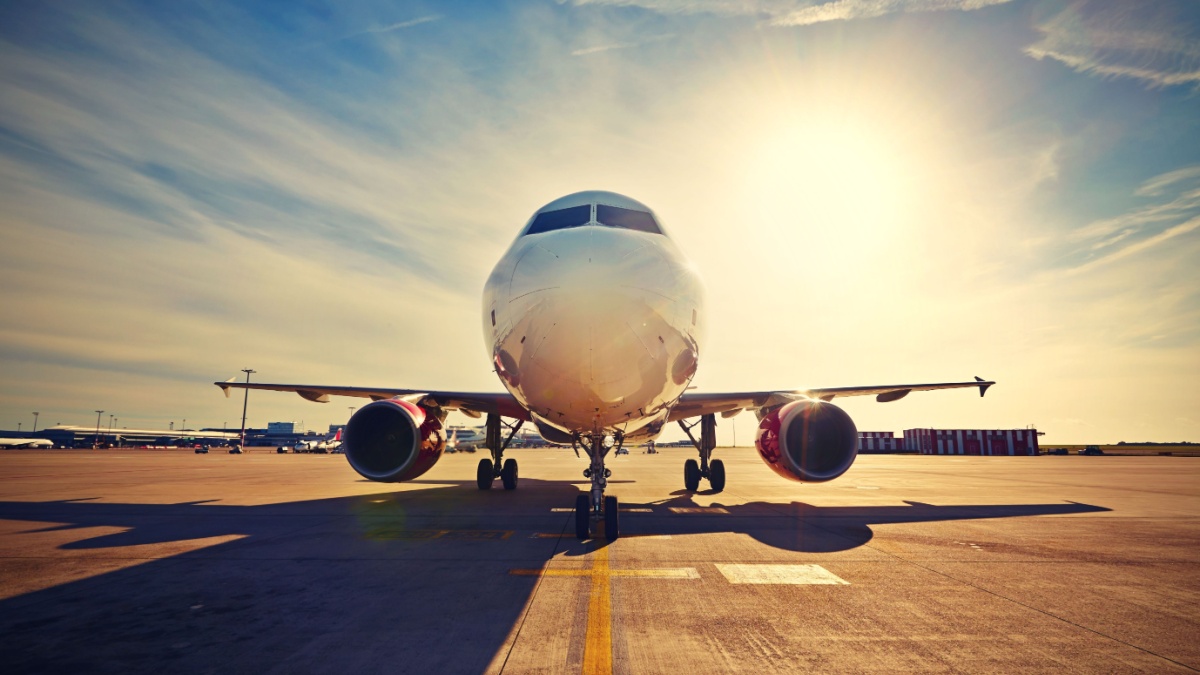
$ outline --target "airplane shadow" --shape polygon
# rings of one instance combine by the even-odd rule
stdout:
[[[472,481],[358,496],[250,506],[229,505],[209,500],[176,504],[119,504],[88,498],[50,502],[0,502],[0,520],[30,522],[30,527],[3,535],[12,548],[35,547],[26,568],[10,557],[5,574],[38,575],[49,580],[42,589],[0,600],[0,660],[6,672],[120,672],[483,672],[501,654],[524,613],[539,578],[508,574],[514,568],[540,568],[556,555],[581,555],[603,543],[580,543],[568,536],[539,538],[538,533],[570,535],[572,515],[550,510],[570,505],[579,489],[570,484],[522,478],[519,492],[477,491]],[[622,514],[623,535],[742,532],[771,547],[800,552],[834,552],[861,546],[872,538],[871,525],[1100,512],[1107,508],[1076,503],[978,506],[938,506],[909,502],[904,506],[820,507],[799,503],[755,503],[722,507],[728,513],[686,512],[698,508],[690,495],[677,495],[662,503],[623,505],[651,511]],[[58,536],[54,551],[37,554],[35,541]]]

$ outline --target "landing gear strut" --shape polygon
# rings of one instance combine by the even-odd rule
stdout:
[[[480,490],[490,490],[494,479],[500,478],[506,490],[516,490],[518,479],[518,467],[515,459],[503,460],[503,453],[523,424],[523,420],[518,420],[513,424],[504,423],[499,415],[489,413],[486,422],[485,444],[492,455],[492,459],[481,459],[477,468],[477,485]],[[502,434],[503,428],[508,430],[507,437]]]
[[[589,467],[584,472],[584,477],[590,479],[592,485],[588,494],[577,495],[575,507],[575,522],[576,536],[580,539],[587,539],[592,533],[593,525],[603,519],[605,539],[615,541],[619,536],[619,504],[616,496],[605,496],[604,493],[611,470],[606,469],[604,459],[611,448],[605,447],[605,434],[594,434],[585,438],[576,438],[576,445],[585,449],[591,461]],[[623,434],[616,433],[613,448],[620,448],[623,441]]]
[[[693,459],[685,461],[684,474],[685,489],[691,492],[698,491],[701,478],[708,479],[713,492],[722,492],[726,482],[725,469],[722,460],[711,460],[711,455],[716,446],[715,430],[716,426],[715,414],[701,415],[700,420],[689,425],[683,420],[679,420],[679,424],[699,452],[699,463]],[[695,439],[691,431],[697,424],[701,426],[700,440]]]

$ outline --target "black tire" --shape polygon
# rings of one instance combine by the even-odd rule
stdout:
[[[617,497],[613,496],[606,496],[604,499],[604,509],[605,537],[610,542],[617,540],[619,536],[619,505]]]
[[[684,473],[685,490],[692,492],[696,492],[699,488],[700,478],[701,480],[700,470],[696,459],[689,459],[685,462]]]
[[[578,539],[583,540],[588,538],[590,534],[590,500],[588,494],[579,494],[576,499],[575,508],[575,525],[576,535]]]
[[[726,478],[725,469],[722,461],[718,459],[710,462],[710,474],[709,479],[712,490],[716,492],[722,492],[726,483]]]
[[[494,468],[490,459],[485,458],[480,460],[477,470],[477,485],[480,490],[487,490],[491,489],[494,476]]]
[[[503,484],[505,490],[516,490],[518,482],[518,467],[515,459],[510,458],[504,461],[503,467],[501,473],[501,477]]]

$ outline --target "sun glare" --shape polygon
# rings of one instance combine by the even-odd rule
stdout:
[[[851,252],[860,255],[885,247],[898,233],[899,226],[908,215],[905,169],[890,144],[871,129],[844,123],[817,123],[792,126],[766,136],[750,161],[748,189],[751,203],[764,229],[786,239],[799,236],[795,241],[840,256]]]

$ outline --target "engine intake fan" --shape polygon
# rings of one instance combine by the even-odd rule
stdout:
[[[778,474],[788,479],[804,482],[824,482],[838,477],[850,468],[856,458],[858,449],[857,429],[848,414],[833,404],[817,400],[802,400],[789,403],[763,417],[757,433],[756,446],[762,459]]]
[[[396,482],[411,480],[425,473],[439,460],[445,447],[445,440],[440,419],[412,403],[398,399],[375,401],[361,408],[348,421],[343,438],[343,447],[349,463],[361,475],[373,481]]]

